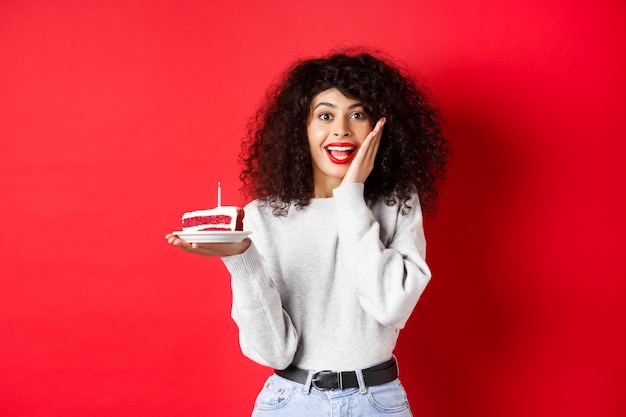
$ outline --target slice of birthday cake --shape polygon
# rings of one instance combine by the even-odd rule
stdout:
[[[202,210],[198,210],[184,213],[182,217],[182,230],[187,232],[204,231],[243,231],[243,222],[244,212],[243,208],[234,206],[219,206],[212,209]]]

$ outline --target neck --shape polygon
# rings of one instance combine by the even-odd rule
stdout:
[[[338,187],[341,183],[341,178],[336,181],[314,181],[314,185],[313,198],[328,198],[333,197],[333,190]]]

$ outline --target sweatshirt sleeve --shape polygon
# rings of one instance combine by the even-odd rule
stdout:
[[[284,369],[292,362],[298,343],[298,335],[287,312],[283,309],[279,293],[265,270],[263,259],[253,242],[245,253],[238,255],[223,257],[222,260],[232,276],[232,288],[233,296],[232,317],[238,327],[240,344],[243,354],[258,363],[277,369]]]
[[[426,244],[423,229],[422,212],[416,195],[409,203],[412,208],[408,214],[402,215],[395,210],[395,230],[390,240],[385,244],[381,241],[380,232],[381,226],[366,203],[363,194],[364,184],[348,184],[334,190],[339,220],[339,238],[347,243],[350,253],[343,262],[347,262],[359,294],[359,299],[363,309],[381,324],[399,329],[404,327],[431,276],[430,271],[425,261]],[[383,213],[392,214],[391,208]]]

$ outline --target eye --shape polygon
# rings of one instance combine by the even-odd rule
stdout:
[[[331,114],[327,113],[321,113],[318,115],[319,119],[326,121],[331,119],[332,118]]]
[[[363,112],[356,112],[351,114],[350,118],[355,119],[367,119],[367,115]]]

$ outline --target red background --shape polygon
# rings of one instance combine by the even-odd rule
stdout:
[[[371,1],[322,3],[303,1],[65,1],[5,0],[0,2],[0,276],[0,416],[248,416],[256,394],[269,371],[241,356],[230,312],[230,282],[220,260],[191,257],[168,246],[162,236],[178,228],[181,212],[216,204],[216,182],[221,180],[224,204],[240,203],[237,154],[246,123],[267,86],[293,58],[325,53],[330,47],[360,45],[379,47],[422,73],[448,120],[446,131],[454,147],[449,180],[441,191],[439,212],[425,221],[433,279],[398,343],[401,372],[415,415],[432,417],[571,416],[622,416],[626,414],[626,296],[624,148],[626,8],[619,0],[490,1],[486,0]]]

